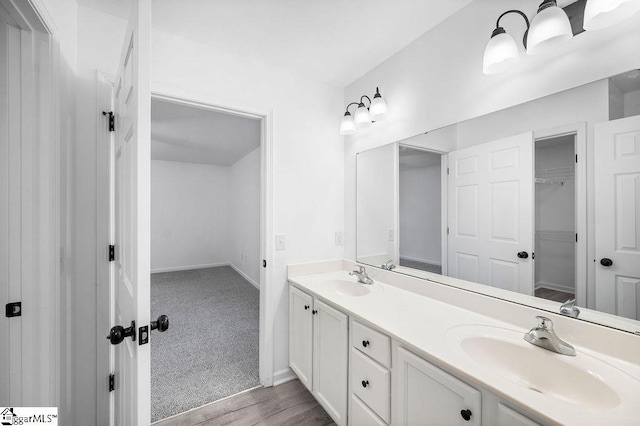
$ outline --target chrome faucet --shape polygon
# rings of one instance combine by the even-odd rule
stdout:
[[[372,285],[374,281],[370,278],[366,272],[365,267],[360,265],[356,266],[360,269],[358,270],[354,270],[349,273],[349,275],[356,276],[358,280],[358,282],[363,284]]]
[[[389,260],[389,261],[381,265],[382,268],[390,271],[397,267],[395,266],[397,265],[393,264],[393,260]]]
[[[575,298],[565,302],[565,303],[561,305],[560,309],[560,313],[567,316],[574,318],[578,317],[580,313],[580,311],[575,305]]]
[[[560,339],[555,333],[553,327],[553,322],[548,318],[541,316],[536,316],[539,322],[537,327],[532,329],[524,335],[524,339],[528,342],[532,344],[540,347],[563,355],[574,356],[576,355],[575,349],[569,344]]]

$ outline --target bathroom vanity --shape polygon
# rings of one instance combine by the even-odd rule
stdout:
[[[554,323],[557,335],[575,347],[576,356],[561,355],[532,345],[523,339],[524,334],[536,325],[537,309],[436,283],[373,268],[366,269],[373,280],[373,285],[362,284],[348,272],[358,267],[353,261],[341,260],[302,265],[290,265],[288,269],[289,293],[289,366],[338,425],[461,425],[610,424],[637,424],[640,399],[640,336],[545,312]]]

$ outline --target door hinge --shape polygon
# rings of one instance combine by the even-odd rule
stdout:
[[[449,227],[447,227],[447,235],[449,235],[450,231]]]
[[[578,242],[578,235],[576,232],[575,237],[575,242]]]
[[[578,163],[578,156],[576,153],[575,158],[575,162]]]
[[[114,391],[115,387],[115,374],[110,374],[108,377],[108,391],[110,392]]]
[[[21,306],[21,302],[12,302],[6,304],[5,311],[6,317],[16,317],[21,316],[22,310]]]
[[[108,261],[110,262],[115,260],[115,245],[109,245],[108,248]]]
[[[108,131],[110,132],[114,132],[115,128],[115,124],[114,113],[111,111],[108,112],[104,111],[101,113],[104,115],[108,115]]]
[[[450,173],[450,170],[447,166],[447,175],[451,174]]]
[[[266,268],[267,267],[267,263],[266,260],[263,259],[263,267]]]

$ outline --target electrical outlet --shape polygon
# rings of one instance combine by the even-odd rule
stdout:
[[[276,240],[276,250],[281,251],[281,250],[285,250],[285,235],[283,234],[279,234],[275,236]]]
[[[335,232],[335,245],[339,246],[344,244],[344,233],[342,232]]]
[[[393,242],[394,240],[394,229],[388,229],[388,240],[389,242]]]

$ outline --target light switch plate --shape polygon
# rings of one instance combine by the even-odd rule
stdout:
[[[275,236],[276,240],[276,250],[281,251],[281,250],[285,250],[285,235],[283,234],[278,234]]]
[[[339,246],[344,244],[344,233],[342,232],[335,232],[335,245]]]

